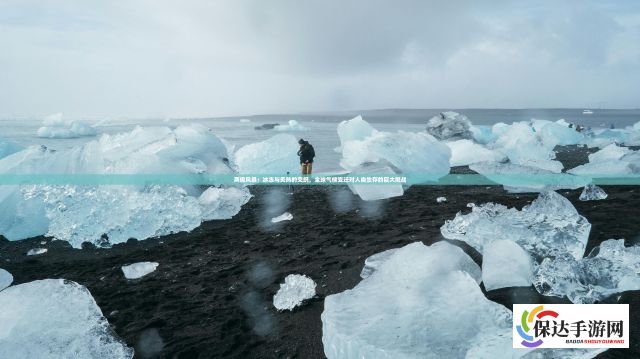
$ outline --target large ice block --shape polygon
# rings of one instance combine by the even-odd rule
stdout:
[[[235,154],[235,160],[238,166],[240,173],[247,174],[259,174],[286,175],[287,173],[296,174],[300,172],[299,158],[297,152],[299,148],[298,141],[292,134],[279,134],[264,141],[246,145],[237,150]]]
[[[0,358],[25,359],[37,358],[42,359],[73,358],[97,358],[128,359],[133,357],[134,351],[121,340],[114,336],[114,332],[86,287],[73,282],[61,279],[45,279],[12,286],[0,292]]]
[[[591,252],[589,256],[577,259],[570,256],[565,256],[554,258],[545,258],[537,269],[533,281],[535,287],[542,295],[557,296],[566,296],[574,303],[592,303],[603,299],[613,294],[629,290],[640,290],[640,246],[624,247],[624,240],[615,240],[611,239],[603,242]]]
[[[0,291],[8,287],[12,284],[13,280],[13,276],[7,271],[1,268],[0,269]]]
[[[503,306],[486,299],[473,276],[479,276],[479,268],[461,249],[445,242],[439,242],[428,247],[418,242],[396,249],[377,269],[352,289],[326,297],[322,315],[324,352],[329,359],[372,358],[451,358],[477,357],[472,354],[495,358],[519,357],[511,347],[511,312]]]
[[[460,139],[469,139],[473,138],[473,134],[471,130],[471,123],[467,117],[461,114],[451,111],[446,111],[430,118],[427,124],[426,131],[439,140]]]
[[[553,191],[547,191],[540,194],[538,198],[520,211],[499,204],[489,203],[472,207],[472,212],[465,215],[458,213],[453,220],[447,220],[441,228],[442,235],[446,238],[465,241],[483,254],[485,246],[496,240],[510,240],[516,242],[536,260],[546,257],[561,257],[568,254],[578,259],[583,257],[591,226],[587,219],[579,214],[568,199]]]

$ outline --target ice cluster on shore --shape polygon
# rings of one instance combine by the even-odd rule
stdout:
[[[0,292],[0,358],[26,358],[96,358],[129,359],[133,357],[134,351],[121,340],[117,338],[87,288],[76,283],[61,279],[47,279],[11,286]]]
[[[380,175],[411,174],[413,180],[419,182],[434,181],[449,173],[451,150],[445,145],[427,133],[415,133],[402,131],[394,132],[385,132],[376,130],[359,116],[353,119],[341,122],[337,128],[338,133],[341,143],[340,149],[342,154],[340,165],[353,174]],[[373,200],[387,198],[404,194],[400,184],[373,185],[362,185],[350,184],[349,187],[364,200]]]
[[[183,231],[190,231],[199,225],[203,220],[229,218],[237,213],[250,197],[247,188],[240,187],[205,189],[196,185],[168,185],[152,184],[157,179],[163,179],[167,176],[190,176],[200,174],[234,174],[234,165],[229,156],[225,143],[203,126],[193,124],[171,129],[167,127],[137,127],[130,132],[113,135],[103,135],[98,139],[68,150],[53,151],[43,147],[33,146],[0,159],[0,174],[36,175],[45,173],[54,179],[56,175],[71,175],[78,180],[87,175],[115,175],[132,181],[131,185],[92,184],[89,180],[87,185],[9,185],[0,187],[0,205],[4,210],[0,215],[0,233],[10,240],[17,240],[44,234],[70,243],[78,249],[85,240],[103,248],[132,238],[143,239]]]
[[[538,198],[520,211],[495,203],[488,203],[472,207],[471,213],[465,215],[458,213],[453,220],[448,220],[441,228],[441,233],[445,238],[465,241],[480,252],[484,254],[484,248],[492,242],[501,239],[514,241],[536,259],[547,257],[561,257],[567,254],[577,259],[583,256],[591,227],[587,219],[579,214],[569,200],[554,191],[547,191],[540,194]]]
[[[121,269],[126,279],[137,279],[145,276],[155,271],[159,264],[160,263],[154,262],[139,262],[128,265],[122,266]]]
[[[573,174],[580,175],[591,178],[612,177],[623,175],[640,174],[640,151],[633,151],[626,147],[622,147],[615,144],[611,144],[589,155],[589,162],[569,170],[568,172]]]
[[[625,247],[624,240],[615,240],[611,239],[601,243],[599,247],[595,248],[589,256],[577,259],[570,256],[565,256],[554,258],[545,258],[537,269],[534,280],[535,287],[541,294],[553,296],[566,296],[574,303],[592,303],[603,299],[610,295],[629,290],[640,290],[640,246]]]
[[[284,283],[280,283],[280,288],[273,298],[273,304],[276,309],[281,310],[292,310],[297,306],[301,305],[303,301],[314,297],[316,293],[316,283],[310,278],[304,275],[296,274],[290,274],[285,279]]]
[[[55,114],[44,119],[43,124],[44,125],[37,130],[37,136],[44,138],[61,138],[61,139],[82,137],[87,136],[97,136],[97,131],[93,126],[81,121],[64,121],[61,114]]]

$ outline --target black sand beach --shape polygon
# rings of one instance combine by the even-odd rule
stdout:
[[[453,218],[458,211],[468,212],[467,203],[495,202],[519,209],[536,198],[537,194],[508,194],[499,186],[413,186],[402,197],[381,201],[380,205],[362,202],[341,187],[317,187],[252,187],[253,198],[234,219],[206,222],[191,233],[183,233],[142,241],[133,240],[106,250],[87,247],[81,250],[72,249],[66,243],[40,238],[11,242],[0,238],[0,266],[13,274],[16,284],[44,278],[63,278],[75,281],[87,287],[118,335],[130,346],[136,348],[136,357],[187,358],[323,358],[321,313],[325,296],[352,288],[358,283],[365,258],[379,252],[418,241],[430,244],[442,239],[439,229],[445,220]],[[581,190],[560,191],[592,225],[587,252],[604,240],[625,238],[627,245],[640,243],[640,222],[637,217],[640,200],[640,188],[629,186],[603,187],[610,197],[603,201],[585,202],[577,200]],[[272,306],[272,299],[284,277],[293,272],[308,275],[317,282],[317,297],[291,312],[279,312]],[[631,348],[627,350],[608,350],[599,358],[640,358],[640,290],[611,297],[606,301],[631,304]],[[569,303],[567,299],[541,296],[532,288],[496,290],[487,294],[488,298],[509,307],[513,303]],[[126,280],[119,268],[123,265],[140,261],[155,261],[161,263],[155,272],[138,280]],[[274,201],[293,214],[293,220],[272,227],[265,224],[265,208],[273,207]],[[575,154],[559,156],[567,168],[585,160],[587,154],[574,149]],[[34,247],[49,248],[45,255],[27,257],[25,252]],[[457,243],[479,263],[482,257],[464,243]],[[436,203],[438,196],[446,196],[447,202]],[[157,340],[157,333],[162,339],[162,345]]]

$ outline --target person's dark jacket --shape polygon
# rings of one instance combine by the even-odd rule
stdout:
[[[313,160],[315,156],[315,152],[313,147],[310,143],[306,142],[306,143],[300,146],[300,149],[297,154],[300,158],[300,163],[307,163],[305,162],[313,163]]]

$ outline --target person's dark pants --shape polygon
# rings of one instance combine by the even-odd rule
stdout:
[[[312,162],[308,162],[304,163],[301,163],[302,170],[302,174],[305,175],[310,175],[312,172]]]

